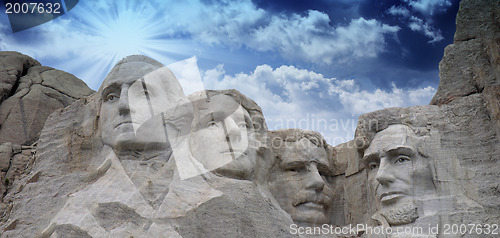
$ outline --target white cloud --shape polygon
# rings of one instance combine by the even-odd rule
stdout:
[[[165,66],[172,71],[181,85],[185,94],[188,95],[194,92],[204,90],[204,87],[198,67],[197,62],[197,57],[192,57],[187,59],[170,64]]]
[[[9,30],[8,27],[0,22],[0,51],[4,51],[8,49],[8,43],[6,41],[8,38],[4,32]]]
[[[284,57],[288,59],[299,59],[317,63],[331,63],[336,60],[344,60],[349,57],[374,57],[384,50],[385,39],[386,35],[392,35],[398,31],[400,27],[383,24],[374,20],[367,20],[363,18],[353,19],[348,25],[340,26],[334,26],[327,14],[314,10],[310,10],[303,15],[296,14],[286,15],[273,15],[257,7],[249,0],[219,2],[209,5],[193,0],[177,2],[170,7],[166,16],[166,22],[172,22],[176,30],[189,34],[194,38],[209,45],[226,45],[232,47],[240,47],[245,46],[260,51],[277,51]]]
[[[422,20],[422,19],[415,17],[411,17],[410,20],[409,25],[408,25],[411,30],[421,32],[425,35],[431,39],[428,43],[432,43],[440,41],[444,39],[439,29],[435,29],[430,25]]]
[[[57,24],[45,24],[40,26],[40,30],[36,32],[37,41],[31,41],[28,44],[15,38],[9,31],[12,31],[4,27],[0,28],[0,37],[4,43],[1,50],[12,50],[19,51],[32,57],[38,59],[50,56],[51,57],[56,57],[62,59],[71,58],[77,55],[81,52],[80,46],[85,45],[93,37],[79,31],[67,31],[71,26],[71,20],[63,19],[58,19]],[[25,34],[30,34],[26,32],[22,32]]]
[[[362,18],[354,19],[344,25],[334,25],[327,14],[312,9],[302,15],[274,15],[259,8],[250,0],[228,1],[213,1],[209,4],[201,0],[172,1],[168,3],[109,1],[98,0],[80,3],[68,13],[55,20],[17,34],[11,34],[7,26],[0,26],[0,49],[20,51],[44,63],[45,59],[52,62],[50,66],[73,73],[84,80],[94,89],[98,87],[113,64],[125,56],[133,54],[144,54],[166,63],[176,61],[165,55],[183,55],[187,58],[200,52],[188,37],[203,43],[202,47],[220,45],[266,52],[276,52],[286,59],[324,64],[329,64],[340,61],[344,62],[352,58],[375,57],[385,50],[386,37],[392,37],[400,28],[375,21]],[[25,34],[29,40],[19,39]],[[111,14],[108,9],[117,9]],[[314,87],[314,84],[309,84],[304,87]]]
[[[405,0],[412,8],[424,15],[433,15],[434,13],[446,11],[446,9],[452,5],[452,3],[448,0]]]
[[[345,108],[349,108],[354,114],[360,114],[390,107],[406,107],[410,106],[428,104],[437,90],[430,86],[423,88],[405,90],[398,88],[393,84],[392,91],[386,91],[378,89],[371,92],[363,90],[345,91],[339,91],[340,99]]]
[[[227,75],[222,64],[215,68],[205,71],[202,78],[206,89],[227,89],[234,88],[256,101],[263,110],[269,129],[292,128],[298,128],[314,130],[321,132],[331,145],[335,145],[345,142],[353,138],[357,119],[361,114],[389,107],[396,107],[428,104],[437,89],[429,86],[423,88],[401,89],[393,85],[392,89],[388,90],[377,89],[372,91],[361,90],[357,84],[356,80],[341,80],[334,78],[329,78],[315,72],[284,65],[275,69],[267,65],[257,66],[254,71],[249,74],[242,73],[234,75]]]
[[[186,1],[176,1],[168,5],[165,11],[169,13],[164,15],[166,23],[171,24],[174,33],[182,32],[190,34],[196,39],[202,42],[212,45],[229,45],[235,47],[240,47],[248,35],[246,31],[253,28],[257,27],[260,22],[265,20],[266,14],[264,10],[257,8],[250,0],[230,1],[213,1],[208,5],[199,0],[188,0]]]
[[[384,35],[387,34],[396,33],[400,28],[396,26],[391,26],[384,24],[382,24],[373,19],[371,20],[366,20],[361,18],[350,21],[352,22],[346,27],[339,27],[337,30],[339,40],[333,43],[336,49],[349,49],[354,57],[364,57],[362,56],[375,57],[379,53],[383,51],[385,42]]]
[[[402,6],[391,6],[387,12],[391,15],[398,16],[409,17],[411,13],[410,12],[408,9]]]
[[[438,42],[444,39],[439,29],[433,26],[432,21],[432,16],[436,13],[444,12],[452,5],[450,1],[446,0],[404,0],[404,2],[409,5],[406,7],[402,5],[398,6],[395,5],[390,7],[387,11],[387,13],[394,16],[398,16],[400,21],[408,26],[412,31],[419,32],[423,34],[430,39],[428,43]],[[423,19],[419,17],[413,16],[418,12],[423,15]]]

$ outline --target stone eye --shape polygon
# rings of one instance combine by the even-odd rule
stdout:
[[[287,171],[294,172],[305,172],[306,170],[306,168],[301,166],[302,167],[292,167],[287,169]]]
[[[369,162],[368,168],[371,170],[377,169],[379,166],[379,164],[375,162],[371,162],[370,164]]]
[[[411,161],[411,159],[407,156],[400,156],[396,159],[395,163],[405,163]]]
[[[145,91],[141,91],[139,94],[139,95],[144,96],[148,96],[151,94],[149,92],[144,90]]]
[[[106,96],[106,101],[112,101],[116,99],[117,97],[117,96],[113,94],[110,94]]]
[[[209,128],[213,128],[218,126],[217,123],[218,122],[212,121],[211,121],[207,123],[206,127]]]

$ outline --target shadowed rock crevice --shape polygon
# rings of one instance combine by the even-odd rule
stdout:
[[[1,101],[5,100],[7,98],[12,96],[16,93],[18,88],[19,88],[20,82],[20,77],[24,76],[25,74],[22,75],[21,74],[19,78],[18,77],[15,83],[9,93],[10,94],[6,96],[2,98],[1,97]],[[26,71],[27,73],[27,70]]]

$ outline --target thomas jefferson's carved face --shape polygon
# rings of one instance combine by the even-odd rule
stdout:
[[[272,168],[269,184],[271,192],[280,205],[282,209],[289,213],[295,222],[311,224],[320,224],[327,223],[331,220],[328,211],[333,194],[333,190],[327,178],[332,175],[332,168],[327,158],[327,154],[324,148],[314,144],[308,139],[304,138],[300,140],[289,144],[282,155],[281,161]]]
[[[190,139],[192,153],[195,158],[202,163],[205,168],[210,171],[215,170],[221,174],[231,177],[242,178],[248,177],[252,170],[255,164],[255,149],[249,146],[249,140],[253,135],[253,125],[249,113],[231,97],[226,95],[216,95],[212,97],[208,103],[208,108],[203,109],[199,109],[199,115],[195,122]]]
[[[432,180],[432,173],[428,158],[426,158],[419,153],[418,148],[419,139],[412,130],[412,129],[404,125],[391,125],[386,129],[376,134],[370,145],[365,151],[364,159],[367,170],[370,189],[374,196],[377,203],[377,207],[382,210],[393,209],[399,209],[413,203],[413,200],[417,197],[423,196],[431,191],[434,191],[434,186]]]

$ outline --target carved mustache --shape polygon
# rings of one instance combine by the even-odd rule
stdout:
[[[328,207],[331,200],[332,199],[323,193],[317,194],[313,192],[301,191],[296,196],[293,201],[293,206],[297,206],[301,204],[309,202],[319,204],[324,206],[325,208]]]

